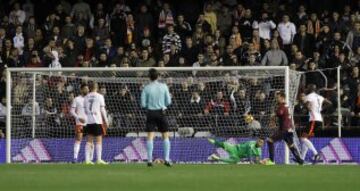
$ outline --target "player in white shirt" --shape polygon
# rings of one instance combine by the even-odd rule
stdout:
[[[90,93],[85,96],[84,103],[85,111],[87,120],[87,124],[83,132],[87,134],[87,142],[85,148],[85,164],[94,164],[90,159],[90,153],[94,138],[95,138],[95,144],[97,160],[96,164],[108,164],[102,160],[102,136],[106,134],[106,130],[105,130],[108,125],[107,113],[105,107],[105,101],[103,95],[98,93],[98,84],[95,82],[89,84]]]
[[[84,97],[88,94],[89,90],[89,88],[87,84],[82,84],[80,89],[81,89],[80,95],[75,98],[72,103],[70,112],[71,114],[75,119],[76,124],[75,129],[75,135],[74,152],[74,156],[73,163],[77,163],[78,161],[78,156],[80,149],[82,139],[83,135],[83,129],[86,125],[86,117],[84,105]],[[92,158],[93,153],[94,147],[92,144],[91,157]]]
[[[312,84],[311,83],[308,87],[309,93],[305,98],[306,105],[309,111],[309,122],[308,126],[305,131],[301,134],[302,147],[302,151],[301,154],[303,159],[305,159],[308,149],[309,149],[313,152],[314,158],[313,162],[316,163],[320,158],[320,157],[316,149],[313,144],[309,139],[310,137],[314,136],[314,132],[315,128],[322,128],[323,124],[322,109],[324,103],[331,104],[331,102],[326,99],[322,96],[316,93],[316,85]]]

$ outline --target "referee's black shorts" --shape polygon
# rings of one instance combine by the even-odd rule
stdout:
[[[100,124],[87,124],[84,128],[83,130],[84,134],[89,135],[96,136],[100,136],[104,135],[104,131],[102,125]]]
[[[167,132],[169,131],[168,122],[166,116],[165,111],[161,110],[148,110],[147,113],[146,128],[146,132],[155,132],[157,127],[157,130],[162,133]]]

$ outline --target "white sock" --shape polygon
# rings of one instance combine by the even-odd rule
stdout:
[[[74,159],[78,159],[78,156],[80,149],[81,142],[77,141],[75,141],[74,146]]]
[[[90,160],[93,161],[94,159],[94,152],[95,148],[93,143],[91,146],[90,155]]]
[[[92,144],[93,143],[89,143],[87,142],[85,146],[85,162],[90,162],[91,160],[90,155]]]
[[[301,158],[304,160],[308,151],[308,147],[307,146],[303,141],[301,153]]]
[[[96,144],[96,149],[97,161],[98,161],[102,160],[102,144]]]
[[[312,142],[308,139],[306,138],[304,138],[302,139],[303,143],[304,144],[311,150],[314,155],[317,155],[318,153]]]

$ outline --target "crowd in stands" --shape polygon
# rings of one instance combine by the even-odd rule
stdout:
[[[154,0],[132,1],[123,0],[93,1],[78,0],[73,2],[68,0],[30,1],[10,0],[0,4],[0,70],[10,67],[48,67],[52,68],[69,67],[177,67],[188,66],[192,67],[221,66],[288,66],[292,69],[305,72],[301,83],[298,103],[295,109],[296,115],[307,115],[301,97],[307,84],[316,83],[320,93],[333,102],[333,106],[325,111],[330,116],[337,111],[336,67],[341,66],[341,111],[344,117],[343,123],[348,126],[360,126],[360,82],[359,73],[360,51],[360,1],[352,0],[337,1],[333,0],[306,1],[294,0],[226,0],[192,1],[188,0],[176,1]],[[6,92],[5,87],[6,82],[5,73],[1,71],[0,90],[0,97],[5,98]],[[212,105],[206,104],[202,113],[212,111]],[[2,99],[0,115],[4,116],[4,99]],[[272,95],[258,92],[257,96],[266,98]],[[23,106],[29,100],[19,100]],[[26,91],[19,87],[13,91]],[[225,96],[227,103],[232,99]],[[48,99],[48,104],[56,100]],[[241,89],[237,95],[242,95]]]

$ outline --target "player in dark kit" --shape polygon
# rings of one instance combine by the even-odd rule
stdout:
[[[304,162],[301,158],[299,152],[295,146],[294,144],[293,137],[293,128],[289,113],[289,111],[285,104],[285,94],[281,92],[277,93],[276,97],[278,105],[277,109],[276,110],[276,115],[278,122],[279,127],[275,131],[272,135],[267,141],[269,150],[269,156],[272,163],[273,165],[274,163],[274,143],[281,140],[284,140],[291,151],[295,158],[297,163],[302,164]]]

